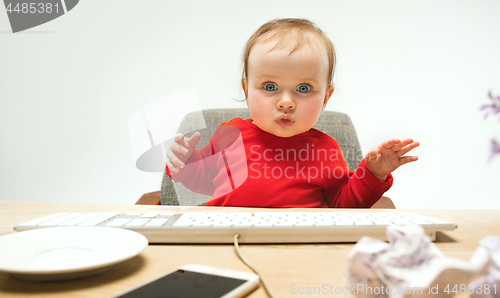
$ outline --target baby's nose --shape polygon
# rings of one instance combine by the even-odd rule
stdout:
[[[294,105],[290,103],[291,104],[280,104],[279,106],[280,108],[293,109],[294,107]]]
[[[278,108],[283,109],[294,109],[295,107],[295,103],[289,95],[284,95],[278,102],[277,104]]]

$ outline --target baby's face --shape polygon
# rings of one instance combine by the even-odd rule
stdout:
[[[333,91],[333,87],[327,83],[328,63],[326,51],[317,51],[305,46],[289,55],[289,49],[280,48],[269,51],[274,45],[271,41],[263,44],[259,43],[255,45],[250,54],[248,61],[248,81],[243,81],[243,86],[252,118],[255,125],[267,132],[282,137],[290,137],[307,131],[314,126]]]

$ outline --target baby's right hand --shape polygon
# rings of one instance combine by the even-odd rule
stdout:
[[[171,172],[178,173],[180,169],[184,167],[186,162],[191,156],[195,150],[197,150],[195,146],[198,142],[201,136],[200,132],[195,132],[190,138],[186,138],[181,134],[177,134],[174,139],[174,143],[173,141],[168,148],[166,162],[167,166]]]

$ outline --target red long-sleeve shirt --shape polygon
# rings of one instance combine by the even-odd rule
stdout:
[[[355,172],[349,171],[337,142],[327,135],[315,129],[287,138],[275,136],[262,130],[252,123],[252,119],[236,118],[219,126],[206,146],[194,152],[180,173],[170,173],[168,166],[165,171],[174,181],[179,182],[193,191],[212,196],[204,206],[272,207],[286,207],[315,208],[324,207],[369,208],[392,186],[392,175],[388,175],[386,181],[379,180],[366,167],[363,159]]]

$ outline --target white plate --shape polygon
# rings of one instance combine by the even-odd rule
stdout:
[[[124,229],[101,227],[55,227],[53,228],[45,228],[14,233],[0,237],[0,271],[5,271],[19,278],[30,280],[58,280],[78,278],[100,273],[110,269],[112,265],[129,259],[137,255],[147,247],[148,241],[144,236],[136,232]]]

